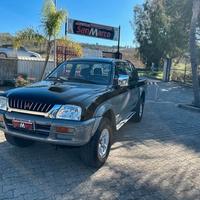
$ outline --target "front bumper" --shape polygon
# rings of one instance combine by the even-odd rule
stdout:
[[[101,118],[93,118],[89,120],[85,121],[75,121],[56,119],[52,119],[39,116],[32,115],[13,112],[4,112],[0,111],[0,117],[3,118],[3,123],[0,123],[0,129],[5,133],[14,136],[22,138],[36,141],[49,143],[57,145],[77,146],[81,146],[89,142],[89,141],[96,131],[101,120]],[[13,119],[21,121],[28,121],[34,123],[34,130],[27,130],[13,127],[12,122]],[[56,131],[56,127],[63,127],[68,128],[71,132],[61,133]]]

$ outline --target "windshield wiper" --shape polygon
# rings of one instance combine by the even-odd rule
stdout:
[[[48,79],[46,80],[51,80],[55,82],[62,82],[67,81],[67,80],[61,77],[57,77],[51,76],[46,78]]]
[[[70,78],[68,80],[70,81],[74,81],[86,83],[97,84],[99,84],[93,81],[84,79],[74,78]]]

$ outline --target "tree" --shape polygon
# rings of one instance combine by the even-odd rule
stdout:
[[[37,31],[36,31],[32,28],[26,28],[22,30],[17,32],[16,35],[16,37],[20,38],[22,40],[26,41],[26,40],[28,41],[35,40],[37,41],[42,39],[43,41],[44,39],[44,37]]]
[[[193,104],[198,107],[200,107],[200,89],[198,77],[198,65],[197,48],[196,39],[197,25],[200,13],[200,0],[193,0],[192,18],[191,20],[190,33],[190,55],[191,59],[192,75],[193,88],[194,96],[194,100]]]
[[[190,11],[191,4],[191,0],[173,0],[175,1],[167,0],[146,0],[142,6],[137,6],[134,10],[135,16],[134,20],[135,28],[136,39],[139,45],[139,51],[142,58],[145,63],[149,66],[153,62],[158,65],[162,59],[172,59],[176,57],[184,54],[188,49],[189,22],[191,14],[191,9]]]
[[[21,45],[25,45],[30,47],[37,46],[38,46],[46,42],[46,40],[44,36],[40,34],[37,30],[35,30],[32,28],[25,28],[25,29],[18,31],[13,39],[13,44],[16,49],[20,47]]]
[[[82,56],[83,52],[83,50],[80,44],[68,39],[64,38],[59,38],[61,39],[57,39],[57,45],[60,46],[67,48],[70,53],[68,53],[75,56],[78,57]],[[67,59],[70,59],[71,58],[69,54],[69,56]]]
[[[44,75],[49,59],[52,46],[52,38],[54,37],[60,32],[62,23],[66,20],[66,15],[67,17],[66,11],[62,10],[56,10],[56,8],[54,2],[51,0],[45,0],[43,9],[42,14],[42,24],[46,38],[47,38],[47,53],[44,66],[42,71],[41,78],[41,80],[44,76]]]
[[[45,42],[46,38],[45,40],[45,37],[36,30],[35,30],[32,28],[26,28],[22,30],[17,32],[16,37],[20,39],[23,42],[28,42],[32,41],[32,43],[40,43],[38,44]]]
[[[13,36],[9,33],[0,33],[0,44],[10,44],[12,42],[13,38]]]
[[[194,105],[200,107],[200,90],[198,72],[198,66],[200,63],[198,58],[200,49],[199,45],[200,35],[200,0],[146,0],[142,6],[135,8],[135,23],[136,27],[135,31],[137,40],[139,44],[139,51],[146,63],[157,62],[161,59],[167,58],[169,59],[176,58],[182,56],[186,54],[190,51],[190,55],[192,72],[192,77],[194,96]]]
[[[135,27],[136,39],[139,44],[139,52],[144,62],[146,63],[147,67],[151,67],[151,63],[155,63],[158,67],[161,59],[164,55],[165,42],[164,37],[166,34],[167,21],[166,17],[164,13],[162,2],[161,3],[155,2],[155,0],[151,1],[147,0],[142,6],[138,6],[134,8],[135,17],[134,21],[136,26]]]
[[[167,43],[166,50],[165,54],[170,58],[174,58],[182,56],[189,51],[189,46],[188,48],[189,40],[190,24],[192,13],[192,5],[191,0],[172,0],[174,1],[169,0],[165,0],[164,7],[165,5],[165,13],[168,17],[169,18],[168,29],[166,36]]]

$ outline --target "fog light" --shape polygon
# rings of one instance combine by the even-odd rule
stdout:
[[[64,133],[62,134],[72,133],[74,130],[72,128],[66,127],[55,127],[55,131],[58,133]]]
[[[1,128],[5,128],[4,124],[4,120],[3,116],[0,116],[0,126]]]

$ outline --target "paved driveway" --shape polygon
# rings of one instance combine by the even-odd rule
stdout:
[[[62,200],[67,199],[106,199],[110,200],[115,199],[139,199],[143,200],[172,199],[200,199],[200,114],[180,109],[175,104],[182,102],[190,102],[192,98],[192,93],[191,89],[180,87],[174,84],[169,84],[159,83],[160,86],[157,98],[155,85],[149,86],[149,92],[145,109],[144,118],[140,124],[134,124],[130,122],[122,128],[117,137],[117,141],[113,147],[108,160],[104,167],[96,171],[85,167],[79,159],[77,149],[56,148],[49,145],[36,144],[32,147],[24,149],[20,149],[12,146],[5,142],[4,136],[0,132],[0,199],[4,200],[7,199],[58,199]]]

